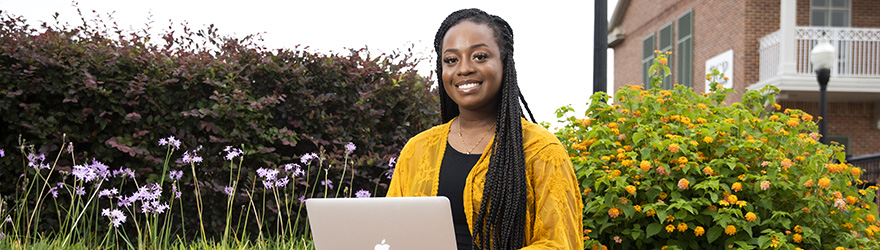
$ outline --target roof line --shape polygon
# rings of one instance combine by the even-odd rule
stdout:
[[[628,0],[619,0],[615,8],[610,21],[609,24],[608,31],[609,35],[617,26],[619,26],[623,17],[624,12],[630,1]]]

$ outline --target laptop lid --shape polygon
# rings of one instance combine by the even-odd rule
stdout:
[[[316,250],[402,250],[406,249],[445,250],[457,249],[455,239],[449,199],[442,197],[385,197],[363,198],[315,198],[306,200],[306,208]]]

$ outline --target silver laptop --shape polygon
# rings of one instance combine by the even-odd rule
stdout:
[[[399,197],[307,199],[306,208],[316,250],[408,250],[412,249],[429,250],[454,250],[456,246],[450,205],[447,197]]]

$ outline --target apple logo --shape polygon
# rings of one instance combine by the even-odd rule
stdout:
[[[384,238],[380,244],[375,245],[374,250],[389,250],[390,246],[391,245],[385,244],[385,240],[386,241]]]

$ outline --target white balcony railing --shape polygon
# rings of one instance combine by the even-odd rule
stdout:
[[[760,66],[760,80],[763,81],[777,76],[780,60],[780,46],[795,46],[796,74],[801,75],[814,75],[809,59],[810,52],[821,37],[828,36],[836,50],[838,57],[837,63],[833,66],[832,75],[844,77],[880,77],[880,29],[862,28],[801,27],[796,27],[795,36],[795,45],[781,45],[781,35],[779,31],[774,32],[764,37],[759,40]]]

